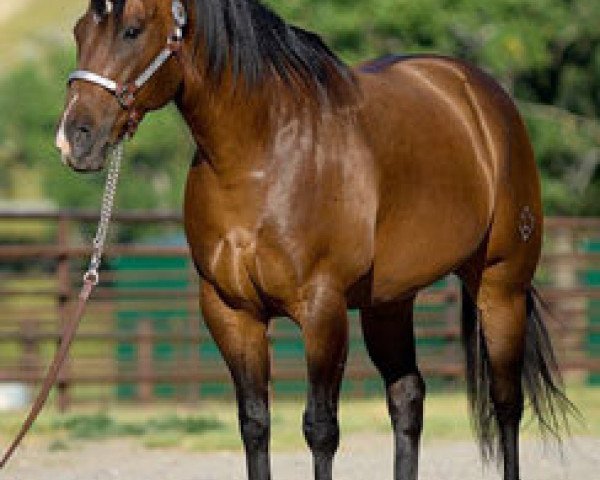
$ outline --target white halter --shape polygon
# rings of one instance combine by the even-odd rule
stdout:
[[[166,62],[175,53],[180,49],[183,38],[183,30],[187,23],[187,12],[181,0],[172,0],[172,13],[175,26],[173,32],[167,39],[167,45],[157,56],[145,70],[132,82],[122,84],[87,70],[76,70],[69,76],[68,81],[69,86],[73,81],[83,81],[95,84],[114,94],[123,109],[129,109],[132,105],[135,99],[135,95]],[[113,1],[106,0],[105,12],[108,14],[113,11]]]

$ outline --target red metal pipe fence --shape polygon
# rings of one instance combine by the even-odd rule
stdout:
[[[198,281],[190,261],[182,268],[168,269],[160,259],[185,263],[190,253],[185,245],[111,243],[106,254],[106,269],[73,348],[70,360],[61,373],[57,396],[59,408],[65,410],[72,401],[107,402],[117,398],[148,402],[163,398],[194,401],[203,395],[229,394],[229,377],[216,349],[202,325],[197,299]],[[97,214],[73,211],[51,212],[0,211],[0,382],[36,384],[41,381],[72,305],[90,248],[82,232],[86,227],[90,233]],[[567,375],[584,379],[600,376],[600,354],[595,343],[600,337],[600,218],[551,218],[546,220],[545,246],[537,280],[543,295],[555,312],[556,320],[548,322],[561,365]],[[448,382],[462,377],[463,361],[460,349],[460,285],[451,279],[421,293],[416,311],[416,328],[419,362],[425,375]],[[289,321],[277,320],[271,329],[276,384],[281,392],[300,393],[305,375],[299,331]],[[377,390],[378,378],[363,348],[356,312],[352,312],[350,356],[346,376],[348,394],[362,395]],[[147,225],[156,233],[181,233],[181,216],[170,212],[127,212],[115,216],[116,233],[132,226]],[[144,261],[144,268],[120,268],[123,259]]]

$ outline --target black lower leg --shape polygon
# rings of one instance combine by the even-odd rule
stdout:
[[[269,455],[270,419],[268,404],[266,399],[249,396],[240,393],[238,395],[239,423],[247,458],[248,479],[266,480],[270,480]]]
[[[519,446],[518,448],[519,425],[522,417],[523,407],[523,403],[522,396],[518,396],[517,400],[510,403],[505,403],[495,402],[495,409],[500,438],[500,443],[504,464],[504,480],[520,480],[519,465]]]
[[[305,438],[313,454],[314,462],[315,478],[319,480],[330,480],[332,476],[333,459],[339,445],[339,426],[337,416],[337,408],[336,404],[322,395],[316,394],[316,395],[311,392],[303,420],[303,427]]]
[[[389,412],[394,430],[395,440],[395,480],[416,480],[418,469],[419,446],[423,423],[423,405],[425,394],[425,387],[422,377],[417,372],[403,377],[387,387],[387,396]]]

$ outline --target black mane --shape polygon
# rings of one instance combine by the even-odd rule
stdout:
[[[225,69],[230,67],[235,81],[241,79],[250,87],[259,84],[264,78],[274,74],[279,76],[291,86],[301,85],[321,98],[326,98],[336,103],[345,102],[353,90],[354,78],[351,71],[324,43],[318,35],[289,24],[257,0],[189,0],[196,5],[196,28],[200,41],[204,41],[207,58],[206,72],[217,82],[221,79]]]
[[[226,69],[230,68],[235,82],[243,81],[247,87],[253,87],[269,76],[276,75],[283,79],[291,88],[303,87],[319,101],[326,100],[334,104],[345,104],[353,98],[354,86],[354,77],[349,67],[329,49],[318,35],[289,24],[258,0],[183,0],[189,7],[193,3],[195,10],[196,44],[203,42],[206,54],[206,72],[216,84],[221,80]],[[105,15],[106,0],[91,0],[93,11],[100,16]],[[113,0],[113,11],[118,15],[122,13],[126,0]]]

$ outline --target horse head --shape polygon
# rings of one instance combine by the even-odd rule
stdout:
[[[74,31],[77,47],[77,70],[70,76],[65,110],[59,125],[55,144],[62,154],[63,162],[75,170],[83,172],[100,170],[104,164],[107,151],[128,135],[132,134],[146,112],[160,108],[173,99],[183,79],[183,73],[175,57],[183,42],[183,36],[187,21],[187,13],[181,0],[92,0],[86,12],[76,24]]]

